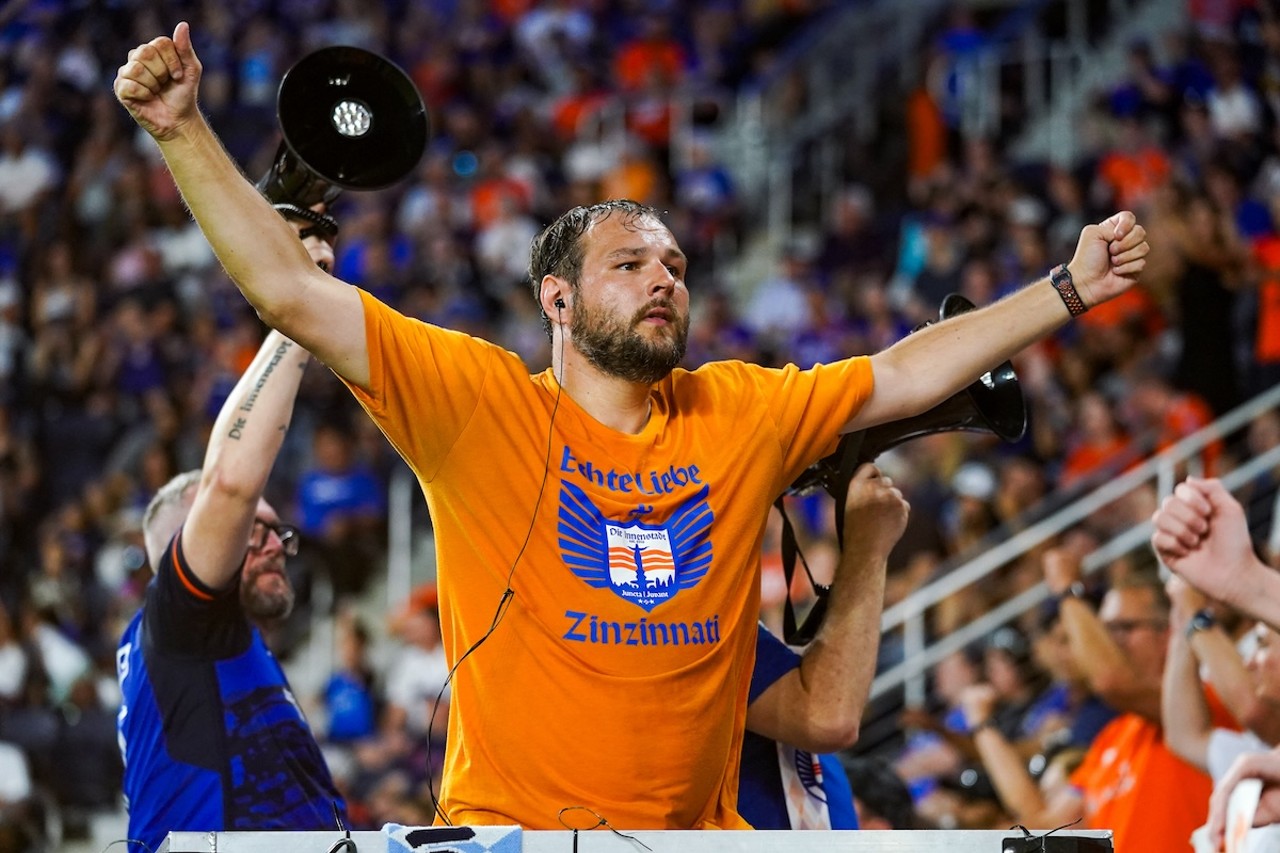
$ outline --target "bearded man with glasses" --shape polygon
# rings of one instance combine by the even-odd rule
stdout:
[[[1092,692],[1118,713],[1094,738],[1079,767],[1071,773],[1069,782],[1036,809],[1036,818],[1023,820],[1030,829],[1051,829],[1083,818],[1085,828],[1114,830],[1114,848],[1125,853],[1164,853],[1191,849],[1190,835],[1207,818],[1210,777],[1178,757],[1164,741],[1162,710],[1163,676],[1170,639],[1170,600],[1156,572],[1140,571],[1114,579],[1097,607],[1084,582],[1083,548],[1051,548],[1043,557],[1044,578],[1068,638],[1071,655]],[[1216,724],[1234,728],[1227,710],[1216,696],[1208,702]],[[975,745],[989,754],[1000,745],[985,731],[975,734]]]
[[[154,574],[141,609],[123,633],[115,660],[123,699],[117,722],[129,816],[128,838],[154,852],[172,831],[279,830],[332,830],[343,806],[313,734],[291,692],[285,674],[263,640],[263,631],[281,625],[293,609],[294,591],[286,571],[286,558],[297,555],[300,537],[262,496],[286,431],[309,353],[279,332],[271,332],[222,408],[212,429],[202,468],[179,475],[159,489],[144,513],[143,526],[147,555]],[[314,262],[322,266],[332,265],[333,249],[315,234],[303,238]]]

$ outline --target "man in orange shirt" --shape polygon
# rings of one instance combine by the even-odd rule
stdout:
[[[317,269],[224,151],[195,104],[201,69],[186,22],[132,51],[115,80],[116,97],[157,142],[186,202],[227,271],[265,321],[305,346],[340,376],[419,478],[436,531],[442,631],[453,678],[440,820],[557,829],[565,809],[588,809],[618,828],[746,828],[736,809],[737,773],[756,638],[761,542],[772,501],[816,460],[834,451],[842,434],[926,411],[1084,310],[1130,289],[1146,262],[1145,231],[1127,211],[1084,229],[1071,263],[998,303],[924,328],[883,352],[801,370],[722,362],[682,371],[689,321],[686,257],[655,210],[624,200],[569,210],[539,235],[531,250],[531,281],[552,345],[552,367],[532,375],[518,357],[489,342],[409,318]]]
[[[1117,117],[1120,133],[1118,142],[1102,159],[1098,167],[1099,176],[1112,192],[1115,204],[1138,207],[1145,205],[1154,189],[1167,178],[1171,168],[1168,156],[1150,140],[1140,117],[1135,114]]]
[[[625,91],[640,91],[651,77],[657,76],[664,86],[674,86],[684,75],[688,59],[683,48],[670,32],[670,23],[666,15],[659,12],[652,12],[640,18],[640,31],[637,36],[621,45],[614,60],[614,75],[618,86]]]
[[[1161,725],[1162,676],[1169,637],[1170,603],[1158,578],[1138,576],[1113,584],[1096,613],[1085,595],[1078,559],[1064,550],[1054,550],[1045,555],[1045,582],[1059,601],[1060,615],[1068,632],[1073,657],[1082,665],[1094,692],[1110,706],[1122,712],[1098,734],[1083,761],[1071,777],[1076,796],[1060,795],[1045,820],[1047,830],[1084,816],[1087,827],[1114,831],[1115,848],[1128,853],[1190,851],[1190,834],[1205,821],[1212,785],[1208,776],[1176,756],[1164,743]]]
[[[1280,631],[1280,574],[1260,558],[1254,548],[1243,506],[1219,479],[1187,478],[1164,500],[1153,518],[1152,546],[1165,566],[1204,594],[1266,624],[1273,631]],[[1238,757],[1213,791],[1209,806],[1208,837],[1213,850],[1222,849],[1229,803],[1238,782],[1255,777],[1264,783],[1253,820],[1254,827],[1280,823],[1280,748],[1266,752]]]
[[[1154,441],[1151,453],[1159,453],[1208,426],[1214,419],[1212,411],[1204,400],[1192,392],[1178,390],[1160,373],[1150,370],[1138,371],[1133,379],[1127,403],[1136,419],[1132,427],[1136,434]],[[1201,452],[1202,474],[1215,474],[1225,448],[1224,442],[1220,439],[1208,443]]]
[[[1251,378],[1251,390],[1259,392],[1271,387],[1280,379],[1280,234],[1269,233],[1255,240],[1252,247],[1253,257],[1258,278],[1257,284],[1258,296],[1257,320],[1253,350],[1254,374]]]

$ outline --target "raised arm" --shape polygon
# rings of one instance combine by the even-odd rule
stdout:
[[[1204,593],[1280,631],[1280,575],[1264,563],[1254,551],[1242,506],[1219,480],[1190,477],[1178,485],[1153,516],[1152,545],[1164,565]]]
[[[208,587],[221,590],[230,584],[241,567],[258,504],[289,425],[302,375],[310,357],[306,350],[277,331],[269,332],[250,366],[225,401],[213,425],[202,468],[201,479],[182,531],[182,545],[188,568]],[[299,242],[296,228],[284,225],[311,265],[333,264],[332,249],[315,236]]]
[[[844,519],[844,546],[829,595],[827,613],[816,636],[804,652],[800,665],[765,690],[748,708],[747,729],[789,745],[814,752],[829,752],[849,747],[856,741],[876,662],[888,555],[905,529],[910,506],[899,491],[874,465],[865,464],[856,471],[850,482]]]
[[[1084,803],[1078,792],[1068,786],[1047,794],[1028,771],[1026,759],[996,726],[990,724],[997,700],[995,690],[989,683],[970,685],[961,692],[960,701],[968,728],[974,732],[973,741],[977,754],[995,789],[1001,804],[1016,821],[1030,828],[1054,828],[1070,823],[1083,815]]]
[[[1280,729],[1269,703],[1259,698],[1256,679],[1250,672],[1236,642],[1218,622],[1216,616],[1223,608],[1179,576],[1173,574],[1166,584],[1173,607],[1173,630],[1181,626],[1186,638],[1186,644],[1198,665],[1197,672],[1213,690],[1234,719],[1242,726],[1271,743],[1275,743]],[[1195,615],[1203,611],[1212,618],[1207,623],[1198,619],[1195,627],[1187,628]]]
[[[1189,608],[1188,598],[1176,585],[1184,582],[1174,576],[1167,584],[1172,604],[1169,648],[1163,676],[1162,705],[1162,720],[1165,742],[1173,752],[1193,766],[1203,771],[1207,769],[1209,740],[1213,727],[1210,711],[1198,670],[1198,662],[1186,634],[1188,623],[1195,611]]]
[[[1047,277],[990,306],[956,316],[920,329],[872,357],[876,389],[847,429],[858,430],[923,412],[959,391],[985,373],[1065,323],[1072,315]],[[1067,266],[1083,306],[1091,307],[1116,296],[1133,286],[1145,265],[1149,249],[1144,228],[1137,224],[1132,213],[1124,211],[1083,229],[1074,255]]]
[[[178,23],[172,37],[162,36],[133,49],[119,70],[113,87],[117,98],[137,122],[157,141],[170,171],[187,204],[222,265],[264,321],[310,351],[341,376],[364,388],[369,384],[369,366],[359,292],[326,274],[312,262],[289,227],[238,169],[198,109],[197,94],[202,68],[193,48],[188,23]]]
[[[1088,600],[1068,593],[1081,578],[1079,556],[1063,548],[1053,548],[1044,555],[1043,562],[1046,584],[1059,601],[1059,614],[1067,633],[1070,650],[1086,678],[1092,691],[1110,706],[1120,711],[1137,713],[1157,723],[1160,718],[1160,697],[1162,668],[1149,673],[1137,666],[1131,657],[1111,635],[1106,625]],[[1163,645],[1166,641],[1161,636],[1158,641]]]

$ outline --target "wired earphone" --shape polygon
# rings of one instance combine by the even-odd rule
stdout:
[[[501,621],[515,593],[511,583],[516,568],[530,541],[549,475],[554,426],[561,398],[562,386],[557,377],[556,394],[548,426],[543,476],[533,507],[530,523],[520,548],[512,562],[508,573],[506,586],[500,598],[491,624],[484,634],[464,652],[450,669],[433,704],[427,727],[427,740],[431,741],[436,712],[460,665],[491,636]],[[447,827],[453,825],[443,811],[433,785],[428,785],[434,812]],[[557,298],[553,304],[557,311],[557,320],[566,306],[563,298]],[[563,373],[564,357],[564,334],[562,330],[560,349],[561,368]],[[429,749],[426,756],[428,779],[433,775]]]

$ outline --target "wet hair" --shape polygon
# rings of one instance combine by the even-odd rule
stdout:
[[[624,224],[629,224],[638,219],[649,218],[661,222],[661,216],[656,209],[629,199],[616,199],[570,209],[545,228],[534,239],[531,246],[528,274],[535,301],[539,301],[541,282],[546,275],[554,275],[569,282],[575,293],[578,287],[585,253],[582,237],[590,227],[616,213],[624,217]],[[543,309],[541,316],[544,332],[551,338],[551,320]]]

